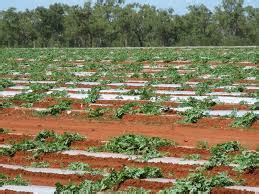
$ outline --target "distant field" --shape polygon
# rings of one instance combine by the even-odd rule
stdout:
[[[23,58],[27,60],[33,60],[44,64],[53,61],[57,61],[69,62],[77,60],[83,60],[86,62],[98,62],[104,60],[111,60],[111,62],[121,62],[127,60],[135,62],[154,61],[163,60],[167,62],[171,61],[180,60],[190,60],[193,62],[205,62],[210,61],[231,62],[235,62],[248,61],[256,64],[259,60],[258,51],[259,53],[259,47],[217,47],[213,48],[209,47],[194,48],[182,47],[177,47],[175,48],[112,48],[104,49],[100,48],[86,49],[69,49],[71,48],[63,49],[56,48],[36,49],[27,48],[15,49],[1,49],[1,61],[5,62],[16,59]]]
[[[63,49],[59,48],[41,49],[0,49],[0,192],[4,190],[49,193],[91,193],[95,191],[114,191],[130,193],[188,193],[198,191],[217,193],[252,193],[259,192],[259,122],[258,85],[259,47],[219,48],[178,48],[118,48],[88,49]]]

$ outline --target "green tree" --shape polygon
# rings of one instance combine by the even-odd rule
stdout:
[[[244,3],[244,0],[222,0],[222,4],[220,6],[216,7],[215,18],[217,25],[218,23],[218,28],[222,34],[223,38],[223,42],[221,43],[228,45],[246,44],[242,37],[246,35],[246,30],[245,32],[246,25],[245,8],[243,7]]]
[[[125,0],[98,0],[94,3],[88,1],[82,6],[73,6],[57,3],[51,5],[47,8],[39,7],[33,10],[18,11],[14,8],[10,8],[4,11],[0,11],[0,46],[13,47],[96,47],[121,46],[164,46],[189,45],[259,45],[259,9],[251,6],[244,7],[244,0],[222,0],[222,3],[212,11],[208,9],[205,5],[192,5],[187,8],[188,12],[184,15],[178,15],[174,13],[173,9],[158,9],[152,5],[133,3],[125,5]]]
[[[189,11],[186,15],[182,17],[182,24],[184,29],[180,36],[180,44],[187,45],[185,44],[192,45],[207,45],[216,44],[217,41],[213,40],[216,38],[215,35],[215,26],[213,26],[212,13],[205,5],[192,5],[188,7],[188,11]]]
[[[19,40],[19,30],[20,32],[19,25],[19,14],[20,13],[16,12],[16,8],[9,8],[9,9],[3,12],[2,23],[2,25],[4,33],[4,41],[8,47],[17,46],[19,45],[18,38]]]
[[[66,46],[71,47],[92,47],[93,42],[92,44],[93,34],[91,33],[90,26],[90,19],[92,12],[91,4],[89,3],[85,3],[84,7],[76,6],[68,7],[66,8],[66,12],[64,26],[65,28],[64,33],[64,37],[66,41]]]

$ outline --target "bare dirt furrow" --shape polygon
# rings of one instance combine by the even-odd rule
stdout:
[[[4,128],[14,129],[16,133],[22,133],[30,135],[34,135],[43,129],[54,129],[57,133],[70,132],[77,132],[93,140],[107,140],[113,137],[125,134],[133,133],[151,136],[156,136],[173,140],[177,142],[181,145],[190,146],[195,146],[198,141],[205,140],[211,145],[235,140],[240,142],[243,145],[251,149],[256,149],[259,143],[259,136],[257,135],[258,121],[253,125],[255,129],[246,130],[236,129],[231,129],[228,127],[232,120],[221,119],[203,118],[196,124],[183,125],[176,122],[181,119],[178,117],[174,117],[166,118],[153,116],[149,117],[132,116],[126,117],[122,120],[114,120],[110,121],[100,120],[91,120],[81,117],[76,118],[63,116],[59,117],[35,117],[25,112],[19,112],[14,110],[7,112],[0,112],[0,126]],[[159,119],[165,119],[162,123]],[[146,120],[143,118],[149,118]]]

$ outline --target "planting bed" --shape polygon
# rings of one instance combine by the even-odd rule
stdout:
[[[1,49],[0,64],[0,193],[88,193],[102,191],[162,193],[187,193],[191,192],[228,193],[259,193],[259,160],[258,83],[258,48],[172,49],[164,49],[5,49]]]

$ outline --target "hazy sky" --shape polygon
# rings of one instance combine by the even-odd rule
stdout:
[[[199,4],[203,3],[204,4],[211,9],[217,5],[222,1],[220,0],[126,0],[127,3],[137,2],[142,3],[146,3],[157,6],[157,7],[162,8],[173,8],[177,14],[182,14],[186,12],[186,6],[193,4]],[[23,10],[27,8],[32,9],[38,6],[47,6],[56,2],[59,2],[68,4],[73,5],[78,4],[82,5],[85,1],[86,0],[0,0],[0,10],[4,10],[10,7],[15,7],[19,10]],[[259,7],[259,0],[245,0],[245,4],[247,5],[251,5],[255,7]]]

